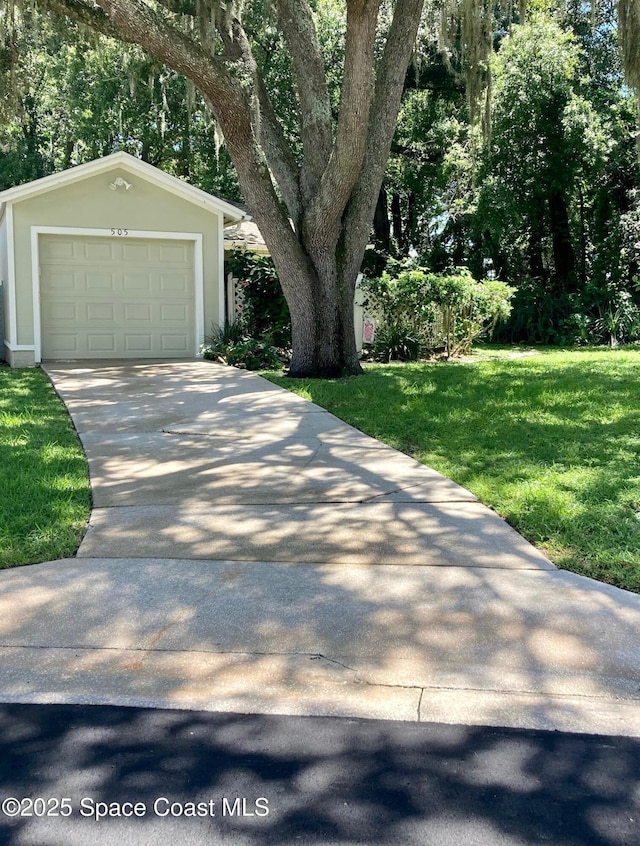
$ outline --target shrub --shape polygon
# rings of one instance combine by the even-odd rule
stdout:
[[[599,315],[593,322],[594,331],[599,335],[597,340],[609,344],[612,348],[621,343],[631,342],[640,338],[640,309],[633,301],[631,294],[625,291],[620,291],[616,297],[611,299],[607,304],[599,308]]]
[[[363,283],[367,305],[378,319],[381,325],[377,333],[384,353],[379,352],[378,343],[374,348],[374,354],[385,358],[392,353],[392,348],[402,346],[398,341],[403,338],[408,342],[404,345],[416,359],[424,351],[444,352],[447,357],[469,352],[475,340],[492,332],[498,321],[507,318],[511,309],[510,300],[514,290],[498,280],[476,281],[467,268],[460,267],[448,274],[436,274],[419,267],[402,270],[395,279],[384,273],[379,279],[367,280]]]
[[[201,349],[201,353],[205,359],[218,361],[221,363],[250,370],[265,369],[277,369],[285,363],[286,356],[283,350],[278,349],[265,340],[249,336],[242,322],[237,321],[232,323],[226,322],[222,327],[214,326]]]
[[[229,348],[227,356],[227,363],[233,366],[245,368],[249,370],[268,369],[277,369],[282,367],[284,359],[279,350],[265,341],[249,337]]]
[[[604,285],[587,284],[579,293],[557,297],[552,296],[541,280],[525,279],[515,293],[513,305],[513,313],[506,327],[499,332],[499,340],[514,342],[524,341],[540,344],[564,345],[607,344],[613,347],[620,343],[630,343],[640,339],[640,312],[638,287],[632,279],[632,291],[607,279]]]
[[[206,346],[218,351],[225,350],[228,346],[236,344],[245,337],[245,327],[241,321],[225,321],[224,326],[213,325],[211,335],[206,338]]]
[[[390,326],[383,325],[377,330],[373,349],[373,353],[376,360],[389,362],[393,360],[400,361],[414,361],[420,358],[423,351],[423,342],[418,333],[412,332],[409,327],[400,325]]]
[[[268,338],[274,346],[288,348],[291,344],[291,324],[289,310],[280,286],[279,280],[271,256],[262,257],[250,252],[234,250],[226,261],[227,270],[242,283],[244,298],[241,320],[248,334],[257,338]]]

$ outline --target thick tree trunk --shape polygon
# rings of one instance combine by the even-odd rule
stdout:
[[[338,297],[325,298],[321,296],[308,300],[304,305],[299,297],[293,301],[292,322],[292,339],[293,353],[288,373],[291,377],[324,378],[336,378],[346,375],[355,375],[362,372],[356,349],[353,313],[353,290],[346,290]],[[311,288],[314,280],[311,276],[308,281]]]
[[[311,229],[305,234],[316,239],[309,248],[304,242],[304,235],[296,237],[283,209],[274,199],[270,182],[254,178],[260,167],[251,161],[251,151],[244,147],[235,149],[234,140],[228,132],[225,139],[237,169],[240,186],[261,232],[270,250],[290,312],[292,328],[292,357],[289,373],[292,377],[327,378],[362,373],[357,354],[353,326],[353,303],[357,270],[346,281],[342,281],[337,256],[339,246]],[[351,332],[345,330],[350,324]]]
[[[541,236],[535,232],[530,232],[527,249],[529,265],[529,272],[532,277],[536,278],[540,278],[545,275],[545,271],[542,254],[542,243]]]
[[[579,197],[580,221],[580,287],[583,289],[587,282],[587,247],[586,228],[585,211],[584,194],[581,186],[578,187]]]
[[[405,230],[405,240],[409,242],[407,246],[420,247],[420,238],[416,237],[417,223],[417,196],[414,191],[410,191],[409,193],[407,205],[407,218]]]
[[[275,249],[274,261],[289,308],[292,326],[292,357],[288,374],[293,377],[326,378],[335,378],[346,375],[355,375],[362,372],[356,348],[353,309],[355,286],[355,278],[347,282],[341,281],[335,252],[328,248],[323,251],[315,250],[301,262],[287,255],[283,256]]]
[[[543,257],[543,244],[545,239],[544,210],[544,204],[540,202],[535,202],[531,207],[529,216],[530,228],[527,247],[527,253],[530,275],[535,278],[543,278],[546,274]]]

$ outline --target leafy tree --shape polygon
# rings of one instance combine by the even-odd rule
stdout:
[[[352,306],[356,280],[367,240],[390,146],[405,76],[422,12],[423,0],[399,0],[393,5],[376,0],[347,0],[338,113],[334,113],[327,74],[318,38],[317,17],[307,0],[276,0],[265,17],[264,7],[238,0],[194,2],[127,0],[99,0],[98,4],[81,0],[43,0],[38,4],[117,40],[139,45],[158,62],[187,77],[202,94],[220,126],[244,196],[269,246],[291,312],[293,344],[292,375],[333,375],[360,370],[355,344]],[[288,140],[275,110],[276,96],[256,60],[257,45],[266,26],[276,28],[289,53],[294,84],[300,156]]]
[[[429,252],[442,229],[444,219],[457,217],[459,184],[451,180],[451,167],[454,156],[463,155],[464,139],[468,136],[467,125],[461,112],[462,103],[459,97],[451,101],[428,89],[409,89],[405,93],[385,178],[385,186],[390,196],[393,242],[392,249],[399,255],[408,255],[413,252],[423,255]]]
[[[602,314],[617,313],[620,300],[627,301],[633,274],[621,248],[621,219],[630,208],[632,187],[638,184],[638,168],[633,143],[633,101],[623,87],[622,73],[608,42],[611,20],[597,39],[593,30],[582,38],[583,49],[575,35],[551,21],[534,18],[527,26],[514,27],[511,36],[505,39],[495,60],[491,142],[479,172],[478,206],[474,216],[475,247],[491,257],[501,276],[519,287],[510,326],[513,338],[550,342],[603,339]],[[590,65],[602,83],[595,86],[586,73]]]
[[[578,64],[578,49],[572,36],[550,21],[535,20],[532,24],[514,27],[511,36],[504,41],[495,61],[491,143],[485,167],[489,193],[497,215],[510,221],[525,239],[529,275],[544,278],[549,272],[549,258],[559,294],[574,291],[577,283],[575,255],[570,235],[568,203],[577,168],[587,153],[579,129],[599,123],[586,101],[578,99],[574,89]],[[548,243],[549,255],[544,254]]]
[[[191,84],[174,72],[151,59],[135,46],[124,47],[115,40],[83,34],[73,23],[57,28],[45,17],[40,17],[37,26],[37,37],[27,37],[34,25],[21,31],[5,73],[0,73],[0,89],[3,95],[4,111],[0,136],[5,153],[0,158],[0,184],[7,187],[120,150],[124,150],[214,193],[220,193],[229,199],[240,199],[235,173],[218,134],[211,114]]]

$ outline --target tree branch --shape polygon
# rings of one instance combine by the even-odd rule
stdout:
[[[106,36],[118,39],[121,35],[108,16],[103,10],[94,5],[90,5],[79,0],[39,0],[38,5],[57,14],[72,20]]]
[[[207,92],[211,106],[226,136],[220,103],[227,99],[231,89],[236,88],[235,95],[247,105],[251,103],[223,61],[207,52],[202,46],[159,16],[142,0],[95,0],[103,9],[88,6],[80,0],[40,0],[54,11],[81,21],[105,34],[138,44],[161,61],[201,85],[203,79],[208,79]],[[232,22],[237,40],[235,55],[230,55],[232,68],[240,59],[253,75],[263,113],[262,118],[254,112],[256,136],[260,141],[291,214],[299,215],[299,199],[297,166],[275,115],[240,22],[236,19]],[[187,13],[191,6],[188,0],[160,0],[162,6],[177,14]],[[229,40],[228,32],[221,32],[224,41]],[[190,13],[197,14],[192,7]]]
[[[96,0],[102,9],[95,9],[78,0],[39,0],[43,6],[118,40],[137,44],[155,58],[193,81],[201,92],[222,128],[226,144],[237,171],[241,189],[274,256],[281,264],[288,259],[303,264],[306,260],[277,195],[251,120],[251,109],[246,87],[246,68],[230,66],[218,57],[209,55],[202,46],[171,25],[141,0]]]
[[[338,240],[341,217],[362,167],[365,149],[374,84],[374,45],[380,0],[350,0],[347,5],[347,25],[345,45],[345,60],[340,109],[335,141],[328,164],[322,176],[319,188],[309,210],[308,219],[309,228],[315,235],[335,244]]]
[[[301,201],[299,172],[297,163],[285,136],[270,99],[262,76],[256,67],[256,85],[261,117],[260,126],[260,141],[268,163],[280,188],[290,216],[297,227],[299,226],[302,206]]]
[[[240,20],[236,18],[230,22],[230,28],[222,36],[226,54],[237,61],[241,61],[252,78],[255,95],[252,104],[252,116],[256,135],[261,145],[268,164],[273,173],[291,217],[297,225],[301,211],[298,166],[278,120],[259,68],[256,62],[248,39]]]
[[[276,0],[279,20],[291,58],[300,107],[300,128],[304,154],[300,180],[304,201],[313,195],[329,160],[332,144],[332,117],[325,70],[312,12],[307,0]]]
[[[378,70],[373,101],[371,108],[364,161],[345,214],[343,223],[345,264],[341,269],[344,280],[354,281],[361,265],[381,184],[383,179],[400,107],[406,74],[419,26],[424,0],[398,0],[382,58]]]

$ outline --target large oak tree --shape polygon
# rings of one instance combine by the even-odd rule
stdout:
[[[381,8],[383,0],[347,0],[343,66],[338,109],[332,106],[312,5],[308,0],[275,0],[274,16],[290,57],[298,109],[298,146],[289,143],[274,107],[274,91],[270,92],[252,50],[253,37],[242,0],[49,0],[38,0],[38,5],[112,38],[139,45],[152,56],[192,81],[213,111],[236,169],[241,190],[272,254],[291,313],[293,350],[290,375],[329,376],[359,372],[353,320],[353,302],[356,279],[368,239],[401,100],[404,82],[421,17],[423,0],[398,0]]]
[[[250,25],[263,26],[260,16],[244,14],[251,0],[33,0],[37,5],[118,40],[135,44],[194,83],[215,116],[236,169],[241,190],[271,252],[291,312],[293,351],[290,375],[329,376],[360,372],[353,323],[353,300],[356,281],[373,220],[400,105],[406,73],[418,31],[424,0],[347,0],[337,4],[345,12],[345,32],[339,104],[333,103],[325,66],[318,34],[315,0],[265,0],[289,54],[297,104],[298,124],[293,143],[289,125],[286,133],[275,108],[278,91],[270,90],[251,46],[257,41]],[[458,43],[469,70],[469,111],[474,116],[492,42],[494,5],[490,0],[443,0],[441,33]],[[628,82],[636,88],[640,82],[640,0],[618,0],[618,21]],[[520,18],[524,18],[527,0],[520,0]]]

